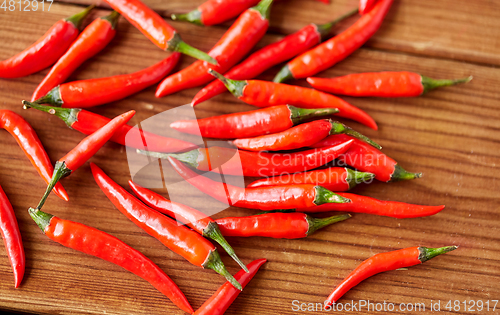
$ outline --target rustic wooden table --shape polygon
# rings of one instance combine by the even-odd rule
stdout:
[[[433,91],[422,97],[407,99],[347,99],[374,116],[381,129],[376,132],[352,122],[352,126],[384,146],[384,151],[408,170],[424,172],[423,179],[392,184],[376,183],[357,187],[354,192],[382,199],[429,205],[446,204],[445,210],[433,217],[403,220],[359,214],[350,220],[324,229],[303,240],[280,240],[260,238],[228,238],[244,262],[267,257],[267,262],[226,314],[294,314],[294,299],[303,303],[322,302],[336,284],[363,260],[377,253],[418,245],[433,247],[456,244],[460,249],[409,270],[387,272],[362,283],[345,296],[345,302],[367,300],[376,303],[424,303],[429,311],[431,302],[441,301],[441,310],[445,312],[448,301],[459,301],[461,308],[456,313],[467,313],[479,307],[464,309],[463,301],[491,301],[500,299],[499,239],[500,141],[500,81],[499,0],[460,0],[422,1],[396,0],[382,27],[366,45],[344,61],[319,75],[326,77],[366,71],[407,70],[438,78],[456,78],[473,75],[475,79],[469,84]],[[0,247],[0,309],[26,313],[97,314],[178,314],[183,313],[145,281],[111,264],[63,247],[45,237],[28,216],[26,209],[36,203],[46,187],[12,137],[2,131],[0,157],[0,182],[14,207],[22,233],[27,259],[25,280],[19,289],[13,289],[13,278],[4,248]],[[51,194],[44,209],[63,218],[81,222],[112,234],[144,253],[168,273],[184,292],[196,310],[224,281],[220,276],[192,265],[146,234],[118,212],[96,185],[87,164],[63,182],[71,200],[64,202]],[[93,78],[133,72],[153,64],[166,56],[125,20],[121,18],[116,37],[105,50],[86,62],[71,76],[70,80]],[[58,118],[33,110],[22,110],[21,100],[28,99],[48,70],[24,78],[0,81],[0,108],[19,112],[33,125],[53,161],[62,156],[83,138],[82,134],[68,129]],[[24,12],[0,9],[0,59],[5,59],[22,50],[41,36],[56,21],[79,11],[94,0],[66,0],[52,4],[50,11]],[[313,0],[277,1],[273,9],[270,31],[257,47],[262,47],[312,22],[324,23],[357,5],[357,0],[335,0],[328,6]],[[92,110],[110,118],[132,108],[138,112],[131,122],[136,123],[190,101],[198,89],[191,89],[160,99],[154,97],[155,86],[133,96]],[[91,159],[120,184],[126,186],[130,175],[125,148],[109,142]],[[172,22],[186,41],[207,52],[230,24],[205,28],[183,23]],[[252,109],[227,93],[195,108],[198,118]],[[167,18],[172,12],[185,12],[199,5],[200,0],[145,0],[147,4]],[[215,216],[236,216],[256,212],[231,208]],[[109,8],[101,2],[88,20],[109,13]],[[237,265],[223,252],[222,257],[232,274],[238,270]],[[277,71],[277,67],[262,74],[261,79],[271,79]],[[193,58],[183,57],[178,70],[193,62]],[[340,31],[355,20],[351,18],[335,30]]]

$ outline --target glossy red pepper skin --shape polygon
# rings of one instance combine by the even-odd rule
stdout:
[[[269,23],[268,17],[272,0],[262,0],[258,7],[254,7],[247,10],[242,14],[239,17],[211,50],[208,54],[217,60],[218,64],[215,66],[203,61],[198,60],[188,67],[168,77],[161,82],[156,91],[156,97],[162,97],[186,89],[206,84],[215,79],[207,72],[211,68],[223,73],[229,69],[246,55],[264,35],[268,29]]]
[[[372,9],[374,5],[378,0],[360,0],[359,11],[360,14],[363,15],[367,13]]]
[[[99,18],[95,20],[85,28],[75,41],[71,45],[64,55],[59,59],[35,90],[31,100],[33,102],[44,96],[54,88],[62,83],[85,61],[92,57],[106,47],[109,42],[113,39],[116,33],[115,28],[117,20],[120,16],[114,12],[106,17]]]
[[[331,67],[346,58],[368,41],[381,25],[394,0],[380,0],[369,12],[364,15],[350,27],[343,32],[295,58],[284,66],[273,80],[276,82],[281,82],[293,78],[298,79],[312,76]]]
[[[364,172],[369,172],[375,174],[375,179],[385,182],[414,179],[422,176],[422,173],[410,173],[401,168],[396,161],[383,153],[379,150],[360,140],[354,138],[348,135],[341,134],[339,135],[332,135],[311,146],[317,148],[334,145],[350,140],[354,140],[353,144],[343,155],[339,157],[339,161]]]
[[[225,312],[238,296],[241,291],[237,290],[228,282],[226,282],[215,292],[213,296],[206,301],[193,315],[223,315]],[[247,265],[249,273],[244,272],[244,270],[240,270],[235,276],[235,279],[245,288],[258,271],[261,266],[268,260],[265,259],[258,259]]]
[[[52,240],[64,246],[104,260],[117,265],[138,276],[147,281],[159,291],[170,299],[173,303],[186,312],[192,313],[193,310],[186,298],[175,283],[155,264],[143,254],[129,246],[117,238],[94,228],[79,223],[61,219],[38,210],[30,209],[30,214],[35,221],[46,235]]]
[[[202,4],[196,9],[185,14],[172,14],[171,18],[174,20],[188,21],[195,24],[208,26],[220,24],[237,16],[247,9],[258,4],[260,0],[208,0]]]
[[[402,268],[409,267],[420,264],[439,255],[453,250],[457,248],[457,246],[449,246],[445,247],[439,248],[412,247],[384,253],[377,254],[364,261],[349,274],[334,290],[329,296],[325,302],[325,307],[326,309],[336,302],[348,291],[362,281],[376,274],[387,271]]]
[[[15,288],[19,287],[23,279],[25,270],[25,254],[21,235],[13,208],[1,186],[0,187],[0,229],[8,258],[12,267],[15,281]]]
[[[9,110],[0,110],[0,128],[2,128],[9,132],[16,140],[19,145],[43,179],[48,184],[52,177],[54,170],[51,161],[35,131],[28,122],[19,115]],[[63,200],[68,201],[69,199],[67,193],[59,182],[54,188],[54,192]]]

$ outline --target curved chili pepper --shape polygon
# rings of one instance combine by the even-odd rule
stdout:
[[[177,222],[146,206],[112,180],[98,167],[93,163],[91,163],[91,169],[96,182],[104,193],[120,212],[148,234],[154,237],[171,250],[180,255],[194,265],[207,269],[212,269],[223,276],[237,288],[241,290],[241,286],[226,269],[214,245],[198,233],[189,229],[183,225],[178,225]]]
[[[217,60],[218,66],[211,65],[206,62],[198,60],[188,67],[168,77],[161,82],[156,91],[155,97],[162,97],[185,89],[194,87],[208,83],[214,79],[208,72],[209,68],[213,68],[217,71],[224,73],[245,56],[265,34],[269,25],[269,17],[271,5],[274,0],[262,0],[258,5],[247,10],[242,14],[239,17],[226,32],[208,54]]]
[[[360,0],[359,11],[360,14],[363,15],[369,12],[373,7],[377,0]]]
[[[303,238],[308,236],[320,229],[327,226],[350,218],[350,214],[333,216],[328,218],[314,218],[304,213],[269,213],[243,217],[228,217],[216,220],[224,236],[228,236],[247,237],[256,236],[276,238],[293,239]]]
[[[236,113],[218,116],[195,120],[182,120],[171,123],[170,127],[179,131],[204,137],[223,139],[230,139],[259,136],[266,134],[275,133],[287,130],[293,126],[309,119],[324,116],[335,114],[339,111],[333,108],[317,109],[303,109],[288,105],[279,105],[246,112]]]
[[[342,211],[360,213],[371,214],[396,218],[401,219],[423,217],[434,215],[438,213],[446,207],[444,205],[436,206],[425,206],[417,205],[394,201],[382,201],[374,198],[348,193],[340,192],[337,194],[352,201],[348,204],[342,205],[341,204],[333,205],[327,204],[314,207],[295,209],[300,212],[312,213],[334,211]]]
[[[37,101],[51,91],[55,87],[64,82],[83,62],[92,57],[106,47],[109,42],[113,39],[116,33],[115,28],[119,18],[119,14],[114,10],[110,15],[97,19],[87,26],[73,43],[62,57],[56,63],[38,86],[32,96],[31,102]]]
[[[281,175],[305,171],[319,167],[331,161],[346,152],[350,146],[352,142],[348,141],[347,142],[331,147],[291,153],[271,153],[253,152],[219,147],[201,148],[183,153],[175,154],[162,153],[138,150],[138,153],[164,159],[171,156],[201,171],[206,171],[221,172],[220,167],[223,166],[223,173],[227,175],[240,175],[257,177]]]
[[[375,176],[374,174],[366,172],[360,172],[346,168],[338,167],[333,167],[325,169],[317,170],[307,172],[291,174],[261,179],[253,182],[246,187],[249,188],[253,188],[267,186],[273,186],[299,184],[310,184],[319,185],[331,191],[346,191],[351,189],[357,185],[358,183],[371,181]]]
[[[332,304],[336,302],[347,292],[362,281],[376,274],[387,271],[402,268],[409,267],[420,264],[439,255],[452,251],[458,248],[457,246],[447,246],[439,248],[415,247],[406,248],[400,250],[377,254],[364,261],[345,278],[334,290],[329,296],[325,302],[325,307],[331,306]]]
[[[147,281],[159,291],[170,299],[173,303],[186,312],[191,314],[193,310],[186,298],[176,284],[155,264],[140,252],[134,249],[115,237],[99,230],[79,223],[62,219],[36,209],[30,208],[29,213],[33,220],[50,239],[64,246],[104,260],[119,266]]]
[[[113,102],[134,94],[158,82],[175,67],[181,54],[176,52],[155,65],[131,74],[120,75],[102,78],[76,81],[62,84],[55,87],[44,96],[33,103],[41,104],[49,104],[60,107],[69,108],[86,108]]]
[[[40,210],[45,202],[53,187],[60,179],[68,176],[75,171],[89,159],[111,138],[115,131],[119,129],[129,121],[134,115],[136,111],[133,110],[116,117],[101,128],[84,139],[64,156],[56,162],[54,172],[49,184],[36,209]]]
[[[138,149],[148,148],[149,150],[159,152],[178,152],[192,149],[196,146],[188,142],[173,138],[165,137],[148,132],[129,125],[122,125],[113,135],[110,140],[122,145]],[[34,108],[56,116],[63,120],[67,126],[84,134],[89,135],[97,131],[112,120],[108,118],[82,109],[71,109],[45,106],[24,101],[23,102],[25,108]]]
[[[343,32],[295,58],[282,68],[273,80],[275,82],[283,82],[293,78],[297,79],[304,78],[311,76],[329,68],[346,58],[359,48],[378,30],[382,23],[392,4],[393,0],[380,0],[371,10]]]
[[[164,20],[161,16],[139,0],[105,0],[112,8],[118,12],[142,33],[152,42],[162,50],[176,51],[213,64],[217,64],[216,61],[205,53],[185,43],[175,29]]]
[[[23,278],[25,270],[25,254],[21,235],[13,208],[1,186],[0,187],[0,231],[4,240],[6,251],[13,271],[15,282],[15,288],[19,287]]]
[[[222,315],[235,300],[241,291],[237,290],[228,282],[226,282],[215,292],[213,296],[206,301],[193,315]],[[249,273],[246,273],[242,270],[235,274],[235,279],[241,284],[244,289],[255,275],[259,269],[267,260],[265,259],[258,259],[247,265]]]
[[[177,20],[190,22],[194,24],[207,26],[216,25],[222,23],[240,15],[244,11],[249,8],[258,4],[260,0],[208,0],[202,4],[196,9],[184,14],[172,14],[171,16],[172,20]]]
[[[473,77],[451,80],[437,80],[429,78],[413,72],[375,72],[371,73],[362,73],[354,74],[333,78],[319,78],[311,77],[307,78],[307,82],[316,89],[335,94],[362,97],[414,97],[422,95],[435,88],[469,82]]]
[[[244,208],[265,210],[288,209],[293,209],[299,207],[311,207],[325,203],[350,202],[349,199],[344,198],[320,186],[308,185],[309,184],[254,188],[242,188],[224,183],[216,182],[206,177],[197,174],[175,158],[168,157],[169,161],[178,174],[191,184],[201,191],[219,201],[230,205]]]
[[[338,116],[352,119],[366,125],[371,128],[377,130],[378,128],[374,120],[365,112],[358,108],[335,96],[312,89],[303,87],[258,80],[246,80],[240,81],[228,79],[210,68],[209,72],[223,82],[227,88],[234,96],[248,104],[261,107],[266,107],[275,105],[290,104],[302,108],[337,108],[339,111]]]
[[[266,70],[293,57],[306,51],[321,42],[321,39],[327,36],[334,25],[357,12],[357,8],[329,23],[321,25],[314,24],[310,24],[298,31],[286,37],[279,41],[264,47],[251,55],[241,63],[233,68],[224,75],[228,78],[235,80],[251,79],[257,76]],[[214,80],[195,95],[191,104],[194,106],[215,96],[227,91],[223,83],[218,80]]]
[[[369,172],[375,174],[375,179],[386,182],[390,182],[402,180],[410,180],[422,177],[422,173],[412,173],[405,170],[394,160],[383,153],[379,150],[363,142],[348,135],[341,134],[330,136],[311,146],[317,148],[325,147],[339,144],[349,140],[354,140],[353,145],[343,154],[339,157],[339,161],[364,172]]]
[[[302,124],[278,133],[251,138],[233,140],[233,144],[240,149],[252,151],[269,151],[292,150],[312,145],[320,141],[329,135],[338,134],[349,134],[368,143],[376,148],[380,149],[381,147],[373,141],[365,136],[339,122],[328,120],[318,120]]]
[[[135,183],[131,180],[129,180],[129,185],[138,198],[151,208],[169,216],[187,225],[200,234],[215,241],[220,244],[223,248],[244,270],[248,272],[248,270],[241,260],[238,258],[233,249],[224,238],[216,222],[208,216],[197,210],[182,204],[173,202],[158,194]]]
[[[38,172],[47,184],[51,182],[50,181],[54,171],[51,161],[35,131],[27,121],[23,119],[23,117],[9,110],[0,110],[0,128],[2,128],[9,132],[15,139]],[[69,200],[67,193],[59,182],[54,188],[55,194],[65,201]]]
[[[17,78],[26,76],[35,73],[48,67],[53,64],[65,53],[72,43],[77,37],[79,33],[79,29],[84,19],[94,7],[94,5],[87,7],[84,11],[57,22],[39,39],[33,44],[21,52],[10,58],[0,62],[0,78]]]

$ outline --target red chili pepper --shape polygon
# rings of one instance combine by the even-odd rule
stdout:
[[[251,138],[233,140],[233,144],[240,149],[252,151],[270,151],[291,150],[309,146],[314,144],[325,138],[329,135],[338,134],[349,134],[368,143],[376,148],[380,149],[381,147],[373,141],[365,136],[339,122],[328,120],[318,120],[302,124],[278,133]]]
[[[139,0],[105,0],[112,8],[118,12],[142,33],[153,43],[163,50],[176,51],[188,55],[197,59],[203,60],[217,65],[216,61],[205,53],[185,43],[175,29],[166,22],[161,16]]]
[[[36,209],[40,210],[45,202],[53,187],[60,179],[68,176],[75,171],[89,159],[111,138],[115,131],[119,129],[129,121],[134,115],[136,111],[133,110],[118,116],[89,136],[84,139],[63,157],[56,162],[54,172],[47,188]]]
[[[65,19],[61,20],[56,23],[37,41],[25,50],[10,58],[0,62],[0,78],[14,78],[23,77],[35,73],[48,67],[56,62],[67,50],[79,34],[79,29],[84,19],[94,7],[94,4],[81,12]]]
[[[138,276],[147,281],[159,291],[170,299],[173,303],[186,312],[191,314],[193,310],[186,298],[175,283],[160,268],[144,255],[126,244],[117,238],[94,228],[79,223],[61,219],[50,214],[31,208],[28,211],[32,218],[45,234],[52,240],[64,246],[104,260],[117,265]]]
[[[241,291],[237,290],[228,282],[226,282],[215,292],[213,296],[206,301],[193,315],[222,315],[235,300]],[[265,259],[259,259],[248,264],[249,273],[245,273],[242,269],[235,275],[235,279],[241,284],[244,289],[255,275],[259,269],[267,260]]]
[[[242,217],[229,217],[216,220],[223,235],[227,236],[248,237],[255,236],[277,238],[292,239],[303,238],[312,234],[316,231],[322,228],[337,222],[343,221],[351,217],[349,214],[333,216],[328,218],[314,218],[304,213],[268,213]]]
[[[360,0],[359,11],[361,15],[363,15],[369,12],[373,7],[377,1],[378,0]]]
[[[227,253],[246,271],[248,271],[242,261],[238,258],[233,249],[224,238],[216,222],[205,214],[197,210],[182,204],[173,202],[158,194],[135,183],[131,180],[129,180],[129,185],[139,199],[151,208],[169,216],[187,225],[200,234],[215,241],[220,244]]]
[[[335,96],[315,90],[303,87],[258,80],[248,80],[240,81],[228,79],[213,70],[209,70],[209,72],[223,82],[229,91],[237,98],[249,104],[261,107],[265,107],[284,104],[292,104],[295,106],[303,108],[337,108],[339,111],[338,116],[352,119],[368,126],[373,129],[377,130],[378,128],[374,120],[365,112],[358,108]]]
[[[76,81],[63,84],[55,87],[44,96],[33,103],[41,104],[50,104],[58,107],[71,108],[86,108],[113,102],[134,94],[158,82],[172,70],[176,65],[181,54],[176,52],[155,65],[131,74],[120,75],[102,78]]]
[[[297,79],[309,77],[329,68],[346,58],[363,45],[378,30],[382,23],[392,4],[393,0],[380,0],[368,13],[364,15],[350,27],[340,34],[328,40],[316,47],[300,55],[289,62],[282,68],[273,80],[275,82],[282,82],[293,78]]]
[[[25,254],[21,235],[13,208],[1,186],[0,187],[0,231],[2,235],[9,260],[12,267],[15,280],[15,288],[19,287],[23,278],[25,270]]]
[[[288,105],[279,105],[246,112],[236,113],[218,116],[195,120],[182,120],[171,123],[170,127],[179,131],[204,137],[223,139],[230,139],[259,136],[266,134],[275,133],[287,130],[293,126],[309,119],[324,116],[335,114],[339,111],[333,108],[317,109],[303,109]]]
[[[171,156],[201,171],[206,171],[221,172],[220,167],[225,175],[240,175],[257,177],[281,175],[305,171],[319,167],[331,161],[346,152],[350,146],[352,142],[348,141],[347,142],[327,148],[315,149],[306,151],[280,154],[275,153],[252,152],[219,147],[201,148],[183,153],[175,154],[171,154],[137,150],[139,153],[155,157],[164,159]]]
[[[207,269],[211,269],[222,275],[236,287],[241,290],[241,286],[226,269],[214,245],[198,233],[187,228],[186,226],[180,225],[175,221],[146,206],[112,180],[98,167],[91,162],[91,167],[94,178],[96,182],[104,193],[120,212],[139,227],[150,235],[154,237],[171,250],[180,255],[194,265]]]
[[[319,185],[331,191],[346,191],[351,189],[357,185],[358,183],[371,181],[375,176],[374,174],[366,172],[360,172],[346,168],[338,167],[332,167],[325,169],[317,170],[301,173],[290,174],[262,179],[253,182],[246,188],[253,188],[267,186],[274,186],[300,184],[310,184]]]
[[[15,139],[24,152],[45,182],[49,184],[54,171],[51,161],[46,152],[35,131],[28,122],[19,115],[9,110],[0,110],[0,128],[2,128],[9,132]],[[67,193],[59,182],[54,188],[55,193],[63,200],[68,201],[69,199]]]
[[[314,207],[295,209],[300,212],[313,213],[321,212],[338,211],[361,213],[378,215],[392,217],[401,219],[408,218],[413,218],[430,216],[438,213],[446,207],[444,205],[436,206],[426,206],[416,205],[393,201],[383,201],[364,196],[340,192],[337,194],[352,201],[347,204],[326,204]]]
[[[429,78],[413,72],[375,72],[373,73],[361,73],[333,78],[319,78],[311,77],[307,78],[308,83],[316,89],[335,94],[362,97],[414,97],[419,96],[435,88],[469,82],[473,77],[453,80],[437,80]]]
[[[353,145],[345,153],[340,156],[338,160],[359,170],[365,172],[369,172],[375,174],[375,179],[386,182],[404,180],[409,180],[422,177],[422,173],[410,173],[405,170],[394,160],[383,153],[379,150],[351,136],[342,134],[330,136],[319,142],[311,146],[317,148],[325,147],[339,144],[349,140],[354,140]]]
[[[148,132],[129,125],[122,125],[113,135],[110,140],[119,144],[138,149],[146,148],[149,150],[159,152],[179,152],[192,149],[196,146],[188,142],[172,138],[165,137]],[[56,116],[63,120],[67,126],[84,134],[89,135],[97,131],[112,120],[108,118],[82,109],[70,109],[46,106],[24,101],[23,102],[25,108],[34,108]]]
[[[330,295],[325,302],[325,308],[327,308],[337,301],[348,291],[362,281],[376,274],[387,271],[402,268],[409,267],[420,264],[439,255],[449,252],[458,248],[457,246],[448,246],[439,248],[415,247],[406,248],[400,250],[377,254],[364,261],[345,278],[334,290]]]
[[[244,208],[265,210],[288,209],[293,209],[299,207],[312,207],[319,204],[337,202],[349,202],[349,199],[343,198],[336,194],[320,186],[310,185],[307,184],[256,188],[244,188],[214,181],[204,176],[200,176],[175,158],[168,157],[168,159],[177,173],[192,185],[201,191],[217,200],[230,205]]]
[[[258,4],[260,0],[238,0],[234,1],[224,0],[208,0],[202,4],[196,9],[184,14],[172,14],[171,16],[172,20],[177,20],[190,22],[195,24],[208,26],[220,24],[233,18],[239,15],[244,11],[249,8]]]
[[[271,5],[274,0],[262,0],[258,5],[247,10],[237,19],[229,29],[211,50],[208,54],[217,60],[218,66],[211,65],[206,62],[198,60],[188,67],[168,77],[161,82],[156,91],[156,97],[161,97],[186,89],[206,84],[215,79],[207,72],[211,68],[223,73],[229,69],[246,55],[265,34],[269,25],[269,17]]]
[[[227,72],[225,76],[230,79],[237,80],[250,79],[255,77],[270,68],[308,50],[322,41],[320,40],[328,35],[334,25],[357,12],[357,8],[329,23],[321,25],[314,24],[310,24],[295,33],[287,36],[279,41],[269,45],[257,51],[251,55],[244,61]],[[191,104],[194,106],[215,96],[227,91],[223,83],[218,80],[214,80],[195,95]]]

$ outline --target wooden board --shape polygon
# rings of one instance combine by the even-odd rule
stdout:
[[[425,176],[420,180],[389,184],[377,183],[357,187],[353,192],[382,199],[429,205],[446,204],[446,209],[434,217],[402,220],[359,214],[348,221],[329,227],[301,240],[279,240],[260,238],[227,238],[238,254],[247,263],[258,258],[267,258],[268,262],[230,308],[226,314],[293,314],[294,299],[304,303],[323,302],[335,285],[363,260],[377,253],[418,245],[433,247],[455,244],[461,247],[456,251],[405,271],[392,271],[374,277],[347,293],[344,302],[368,300],[374,303],[424,303],[428,310],[431,302],[441,301],[442,311],[448,301],[488,301],[500,299],[498,235],[500,224],[498,220],[500,177],[499,165],[500,119],[498,87],[500,83],[498,30],[500,22],[496,15],[500,6],[498,1],[402,1],[396,1],[382,28],[367,45],[333,68],[319,75],[327,77],[366,71],[407,70],[438,78],[475,77],[470,84],[433,91],[423,97],[408,99],[346,99],[371,114],[379,124],[380,130],[376,132],[352,122],[348,123],[381,144],[385,152],[410,171],[421,171]],[[13,289],[12,273],[4,249],[0,247],[0,310],[41,314],[57,313],[66,314],[182,314],[180,310],[145,281],[111,264],[63,247],[45,238],[25,210],[38,202],[46,186],[11,136],[2,131],[0,158],[0,183],[14,206],[23,237],[27,258],[26,277],[20,289]],[[194,308],[198,308],[225,281],[213,272],[193,266],[147,235],[116,210],[94,182],[86,163],[81,169],[62,181],[72,200],[66,203],[51,194],[44,209],[63,218],[80,222],[110,233],[142,252],[160,266],[181,288]],[[116,37],[105,50],[82,65],[68,80],[94,78],[137,71],[167,56],[122,18]],[[0,107],[22,114],[33,125],[53,161],[61,157],[83,138],[82,134],[68,129],[58,118],[32,110],[22,110],[21,99],[28,99],[48,70],[15,80],[0,80]],[[54,3],[49,12],[0,12],[0,59],[7,58],[34,42],[57,20],[80,11],[89,1],[68,0],[66,4]],[[329,6],[310,0],[291,0],[278,2],[273,10],[271,31],[257,47],[263,46],[312,22],[323,23],[358,4],[355,0],[337,0]],[[189,89],[161,99],[154,98],[155,86],[127,99],[93,109],[97,113],[111,118],[132,108],[137,111],[133,124],[191,101],[198,89]],[[125,148],[109,142],[91,159],[125,188],[130,177]],[[172,21],[186,42],[206,51],[219,39],[228,25],[205,28]],[[197,107],[198,118],[252,109],[229,95],[224,94]],[[193,9],[200,1],[150,1],[145,1],[163,15]],[[250,210],[229,208],[214,217],[235,216],[257,213]],[[222,259],[232,274],[238,271],[237,265],[221,250]],[[277,67],[262,74],[261,79],[271,79],[277,71]],[[184,56],[178,70],[188,65],[194,60]],[[101,16],[108,13],[104,5],[91,16]],[[338,27],[344,30],[351,20]],[[187,191],[186,200],[195,194]]]

